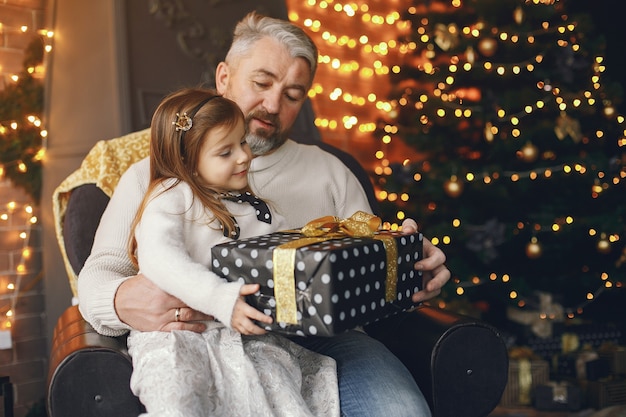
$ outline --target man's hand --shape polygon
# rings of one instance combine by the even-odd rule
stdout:
[[[231,327],[240,333],[246,335],[257,335],[267,333],[264,329],[258,326],[254,322],[254,320],[269,324],[273,321],[271,317],[264,314],[245,302],[244,297],[255,293],[259,290],[259,284],[244,284],[240,290],[240,295],[233,309],[231,320]]]
[[[437,296],[441,293],[441,289],[447,282],[452,275],[445,265],[446,257],[443,251],[434,245],[427,239],[423,237],[423,249],[424,255],[422,259],[415,263],[415,269],[423,272],[423,289],[412,295],[412,302],[419,303],[431,299]],[[402,231],[407,234],[414,233],[418,230],[416,222],[412,219],[406,219],[402,225]]]
[[[114,299],[115,309],[119,319],[136,330],[143,331],[157,331],[188,330],[200,333],[206,329],[206,325],[200,321],[214,319],[212,317],[187,307],[183,302],[163,291],[143,275],[139,274],[126,280],[119,287]]]

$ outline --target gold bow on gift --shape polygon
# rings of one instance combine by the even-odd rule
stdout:
[[[297,324],[297,311],[295,291],[295,280],[294,269],[296,249],[302,247],[332,239],[348,237],[370,237],[382,240],[384,244],[387,256],[386,301],[394,301],[397,284],[397,249],[394,238],[390,236],[374,236],[381,223],[381,219],[375,215],[360,211],[356,211],[350,218],[343,219],[333,216],[326,216],[313,220],[305,225],[299,232],[306,237],[277,246],[273,253],[274,277],[274,291],[276,302],[276,321],[285,323]]]
[[[379,228],[381,224],[381,219],[375,215],[361,211],[357,211],[350,217],[346,219],[341,219],[335,216],[326,216],[313,220],[308,223],[301,229],[301,233],[308,237],[326,236],[329,237],[367,237],[372,236]]]

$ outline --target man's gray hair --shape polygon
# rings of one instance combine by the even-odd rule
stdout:
[[[269,37],[277,41],[284,46],[292,57],[305,59],[310,66],[311,83],[313,80],[317,69],[318,49],[310,37],[299,27],[286,20],[278,19],[262,15],[253,11],[247,15],[236,25],[232,44],[224,61],[230,65],[236,65],[236,61],[247,54],[258,40]]]

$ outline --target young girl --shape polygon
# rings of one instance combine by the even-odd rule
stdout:
[[[189,331],[151,332],[131,331],[127,344],[133,361],[132,389],[146,407],[147,415],[191,417],[214,416],[339,416],[339,407],[336,368],[333,360],[307,350],[279,335],[265,332],[253,322],[271,323],[271,318],[246,303],[243,297],[257,292],[260,286],[226,281],[210,271],[210,246],[230,240],[268,233],[286,228],[283,218],[250,192],[246,176],[252,156],[245,139],[244,116],[235,103],[204,89],[185,89],[167,96],[156,110],[151,123],[150,166],[151,183],[133,225],[129,249],[141,272],[163,289],[181,300],[181,304],[214,316],[216,321],[207,323],[207,330],[201,334]]]

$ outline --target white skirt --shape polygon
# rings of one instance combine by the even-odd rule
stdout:
[[[132,331],[128,339],[128,347],[133,363],[133,373],[131,379],[131,388],[145,406],[147,413],[141,416],[160,417],[248,417],[320,417],[339,416],[339,400],[336,365],[333,359],[308,350],[273,332],[258,336],[245,336],[216,322],[210,322],[206,331],[200,334],[188,331],[156,332],[142,332]]]

